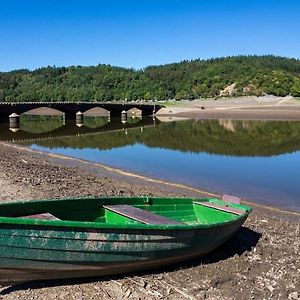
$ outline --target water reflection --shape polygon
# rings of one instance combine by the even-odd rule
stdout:
[[[142,118],[140,117],[128,117],[127,119],[127,123],[130,124],[139,124],[137,123],[141,122]]]
[[[57,130],[51,133],[53,138],[37,142],[36,144],[50,148],[63,147],[78,148],[82,149],[86,148],[90,148],[102,150],[106,149],[117,148],[138,143],[143,144],[149,147],[156,147],[196,153],[205,152],[211,154],[217,154],[233,156],[272,156],[296,151],[300,149],[300,122],[272,121],[244,121],[222,120],[208,120],[204,121],[188,120],[177,122],[173,122],[161,123],[156,120],[156,126],[150,126],[145,130],[139,129],[144,126],[153,124],[151,119],[143,120],[135,118],[136,123],[127,122],[123,124],[118,120],[114,120],[109,123],[107,119],[99,118],[92,118],[88,120],[84,119],[84,126],[79,129],[71,126],[67,126],[62,130]],[[123,131],[113,131],[114,129],[127,129],[125,136]],[[91,134],[85,136],[84,133],[94,133],[92,137]],[[60,134],[65,137],[60,140],[59,135]],[[71,137],[65,139],[66,134]],[[15,134],[21,136],[21,132]]]
[[[81,125],[76,124],[75,120],[66,120],[60,116],[50,116],[22,115],[21,117],[20,128],[13,130],[9,129],[7,124],[0,123],[0,140],[5,141],[20,142],[45,140],[49,140],[53,139],[53,143],[56,137],[65,139],[66,137],[87,135],[86,137],[91,134],[95,134],[99,132],[108,131],[122,130],[126,128],[129,128],[154,125],[151,117],[140,119],[142,118],[136,118],[135,122],[128,122],[122,123],[119,118],[111,119],[108,117],[101,117],[85,116],[82,121]]]
[[[63,126],[64,124],[64,118],[60,116],[44,116],[32,115],[24,114],[20,116],[20,130],[27,133],[36,134],[46,133],[51,132]]]
[[[115,167],[129,170],[150,176],[179,182],[216,192],[234,194],[261,202],[300,210],[300,187],[298,183],[300,175],[300,122],[276,121],[188,120],[175,122],[169,119],[165,122],[150,118],[135,118],[132,122],[128,119],[122,123],[120,118],[111,120],[94,118],[90,119],[84,118],[82,127],[77,127],[74,120],[63,125],[56,120],[45,120],[39,122],[27,124],[23,123],[20,131],[13,133],[8,130],[7,126],[0,129],[0,139],[5,140],[14,140],[38,150],[44,150],[87,160],[104,163]]]
[[[102,127],[110,122],[110,118],[108,117],[95,117],[91,116],[89,117],[84,117],[83,120],[83,125],[89,128],[98,128]]]

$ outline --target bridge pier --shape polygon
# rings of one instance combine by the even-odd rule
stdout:
[[[74,119],[77,111],[84,112],[94,108],[101,108],[107,112],[104,116],[116,117],[120,117],[121,111],[129,111],[126,116],[130,117],[130,110],[140,110],[143,117],[151,115],[161,108],[159,105],[147,104],[129,103],[123,104],[119,103],[103,102],[60,102],[15,102],[11,103],[5,102],[0,102],[0,122],[6,123],[9,116],[13,113],[20,115],[33,109],[49,107],[57,110],[65,114],[65,119]]]
[[[13,113],[9,115],[9,130],[10,130],[14,132],[18,131],[20,128],[20,115],[17,114],[17,113]]]
[[[153,125],[156,126],[156,117],[154,116],[152,117],[153,123]]]
[[[79,110],[76,114],[76,126],[81,127],[83,126],[83,113],[80,111]]]
[[[65,113],[63,113],[62,117],[63,125],[66,125],[66,120]]]
[[[127,121],[127,113],[124,109],[121,113],[121,121],[124,125]]]

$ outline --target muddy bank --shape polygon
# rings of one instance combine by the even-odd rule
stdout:
[[[257,206],[244,226],[237,235],[220,248],[203,258],[186,263],[150,273],[103,279],[48,282],[33,283],[17,286],[2,288],[0,297],[4,299],[124,299],[243,299],[295,299],[299,298],[300,282],[300,218],[298,214],[292,214],[292,218],[286,219],[287,213],[282,213]],[[80,164],[70,160],[63,161],[58,158],[17,149],[0,144],[0,188],[2,201],[11,201],[19,199],[30,199],[98,195],[125,195],[186,196],[196,193],[201,198],[201,192],[194,191],[178,186],[167,185],[157,182],[148,182],[142,178],[126,176],[122,173],[117,174],[109,169],[84,167],[84,163]]]

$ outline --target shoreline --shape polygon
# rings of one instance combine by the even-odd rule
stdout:
[[[259,206],[254,209],[244,225],[236,235],[221,247],[204,257],[169,268],[138,274],[117,277],[103,278],[96,278],[88,280],[62,280],[54,282],[38,282],[9,287],[0,287],[0,299],[31,299],[35,298],[54,299],[60,298],[75,299],[81,298],[90,299],[95,296],[104,299],[117,299],[129,297],[133,299],[143,299],[147,300],[160,298],[169,299],[260,299],[264,298],[287,299],[297,299],[300,288],[300,263],[299,259],[300,251],[300,217],[294,215],[290,218],[285,218],[286,212],[278,212]],[[187,189],[154,182],[150,184],[142,178],[129,177],[133,180],[127,181],[123,172],[112,177],[113,170],[108,167],[92,166],[86,162],[81,161],[74,165],[74,160],[37,152],[28,148],[24,150],[17,145],[1,143],[0,148],[1,163],[0,168],[0,188],[2,201],[26,200],[99,195],[108,196],[137,196],[142,195],[168,197],[177,196],[188,197],[189,193]]]
[[[195,104],[188,107],[180,106],[182,107],[168,107],[160,109],[155,115],[157,117],[172,117],[198,119],[221,119],[252,120],[288,121],[300,121],[300,105],[291,104],[287,105],[264,105],[262,104],[258,106],[256,105],[251,106],[247,105],[226,105],[222,103],[218,105],[216,104],[203,104],[203,109],[200,108],[199,104]]]
[[[178,182],[174,182],[166,180],[135,173],[131,171],[118,168],[107,165],[106,164],[89,161],[74,157],[54,153],[32,149],[28,147],[10,143],[1,142],[0,144],[20,150],[25,151],[38,157],[43,157],[51,160],[55,163],[64,164],[65,166],[76,167],[95,174],[96,176],[101,174],[103,177],[103,172],[107,172],[107,175],[116,179],[124,180],[129,183],[134,183],[140,185],[147,184],[147,185],[165,189],[167,188],[169,192],[184,193],[190,197],[212,197],[221,198],[222,194],[217,193],[191,186]],[[288,215],[292,218],[299,218],[300,222],[300,211],[296,210],[282,208],[278,206],[268,205],[242,198],[242,203],[268,211],[275,213]]]
[[[257,97],[256,96],[232,97],[227,97],[216,100],[209,98],[205,99],[187,100],[169,101],[166,106],[162,108],[154,114],[154,116],[161,117],[174,117],[200,119],[215,119],[226,118],[240,120],[273,120],[296,121],[300,121],[300,100],[289,96],[281,97],[266,95]],[[46,116],[59,116],[63,114],[61,111],[47,107],[40,107],[24,113],[24,114]],[[91,116],[97,116],[97,111]],[[90,115],[88,112],[86,116]]]

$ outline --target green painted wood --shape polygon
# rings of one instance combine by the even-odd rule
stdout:
[[[115,197],[91,197],[91,198],[43,200],[25,202],[7,203],[0,205],[0,281],[21,281],[21,274],[26,274],[23,279],[61,278],[64,271],[66,277],[75,277],[113,274],[161,266],[193,257],[200,256],[217,247],[233,235],[243,223],[251,211],[251,207],[235,204],[229,204],[217,199],[154,198],[142,197],[127,198]],[[106,205],[130,205],[168,219],[173,220],[175,224],[144,224],[138,221],[114,213],[103,208]],[[195,202],[211,203],[220,206],[227,206],[244,211],[241,215],[213,209],[209,207],[195,204]],[[50,214],[61,220],[44,220],[32,218],[23,218],[27,215],[44,214]],[[1,274],[3,269],[10,270],[7,276]]]
[[[194,204],[199,205],[200,205],[211,208],[214,210],[217,210],[225,212],[232,214],[239,215],[243,215],[245,211],[244,210],[231,207],[230,207],[227,205],[219,205],[214,203],[206,202],[194,202]]]
[[[137,222],[150,225],[176,225],[180,224],[180,223],[176,221],[154,213],[149,211],[145,210],[129,205],[123,205],[106,205],[102,206],[106,209],[116,214]]]

